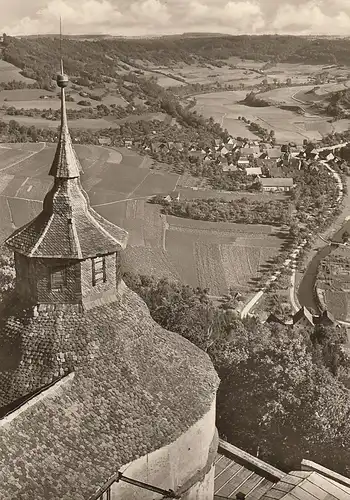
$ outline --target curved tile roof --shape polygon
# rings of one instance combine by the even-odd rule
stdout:
[[[10,423],[0,428],[0,498],[30,500],[86,500],[122,465],[174,441],[210,410],[219,381],[208,355],[178,335],[164,330],[152,320],[144,302],[127,288],[119,302],[94,308],[83,313],[69,312],[32,316],[29,311],[22,311],[20,305],[13,305],[1,320],[2,342],[0,352],[5,353],[6,364],[0,362],[0,406],[49,382],[56,376],[73,369],[76,375],[70,386],[61,390],[57,397],[48,397],[22,413]]]
[[[73,148],[67,122],[64,85],[68,82],[68,78],[62,73],[58,78],[58,83],[61,88],[61,124],[59,141],[49,174],[54,176],[54,185],[45,198],[42,212],[31,222],[15,231],[5,242],[13,250],[30,257],[74,259],[82,259],[115,252],[126,247],[128,235],[126,231],[105,220],[94,211],[90,206],[88,198],[81,185],[80,180],[81,165]]]
[[[84,259],[97,255],[110,253],[126,248],[128,233],[124,230],[106,220],[97,214],[89,205],[87,197],[84,193],[78,178],[72,179],[62,179],[56,180],[50,192],[46,195],[41,213],[32,221],[16,231],[6,240],[6,244],[16,251],[30,257],[77,259]]]

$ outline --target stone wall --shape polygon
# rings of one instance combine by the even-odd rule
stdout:
[[[138,459],[131,463],[124,466],[119,470],[127,477],[138,480],[166,490],[181,491],[181,498],[185,500],[212,500],[214,488],[214,469],[213,464],[217,447],[215,423],[215,399],[209,411],[186,432],[179,437],[176,441],[164,447]],[[160,496],[148,490],[121,481],[113,484],[111,500],[121,499],[125,500],[151,500]],[[213,442],[216,446],[213,451]]]

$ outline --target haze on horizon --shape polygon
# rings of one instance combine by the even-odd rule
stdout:
[[[350,36],[350,0],[130,0],[31,0],[27,2],[20,0],[0,0],[2,19],[1,31],[11,35],[23,35],[57,33],[59,16],[62,16],[65,34],[104,34],[130,36],[169,34],[188,32],[207,32],[233,34],[252,34],[275,33],[281,34]]]

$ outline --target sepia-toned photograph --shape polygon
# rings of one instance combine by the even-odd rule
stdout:
[[[350,500],[350,0],[1,0],[0,43],[0,500]]]

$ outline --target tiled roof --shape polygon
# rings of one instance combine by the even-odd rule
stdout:
[[[286,474],[282,472],[230,444],[220,440],[218,454],[215,463],[214,500],[235,498],[237,493],[241,493],[245,494],[247,500],[258,500],[280,480]]]
[[[31,222],[14,232],[6,241],[7,245],[12,249],[30,257],[83,259],[97,255],[111,253],[125,247],[128,235],[126,231],[109,222],[100,216],[90,207],[86,196],[83,192],[79,179],[61,179],[56,181],[50,192],[46,195],[43,206],[43,211]]]
[[[293,324],[297,324],[302,318],[306,318],[312,326],[314,324],[313,317],[312,313],[304,306],[303,306],[294,314],[293,319]]]
[[[65,97],[65,89],[61,87],[61,123],[59,139],[53,162],[49,174],[56,178],[66,179],[71,178],[77,178],[83,170],[73,148],[71,139],[68,128],[66,112]]]
[[[350,479],[333,472],[313,462],[303,460],[301,466],[303,471],[294,471],[287,474],[230,444],[220,440],[218,453],[215,463],[214,500],[235,499],[238,493],[244,494],[247,500],[350,500]]]
[[[246,171],[247,175],[261,175],[262,173],[261,168],[259,167],[249,167],[251,168],[247,168]]]
[[[281,148],[269,148],[271,149],[267,149],[266,151],[270,159],[271,158],[278,158],[280,157],[282,153]]]
[[[316,472],[302,471],[294,471],[287,475],[267,492],[260,500],[313,500],[317,499],[322,500],[350,500],[350,488],[325,477]]]
[[[110,253],[120,250],[126,246],[128,236],[127,232],[102,218],[90,207],[88,198],[80,183],[80,175],[81,167],[72,145],[67,123],[65,103],[64,88],[61,88],[61,123],[60,136],[50,173],[55,178],[53,187],[45,198],[42,212],[31,222],[15,231],[6,241],[7,245],[13,250],[31,257],[75,259],[84,259],[98,255]]]
[[[261,178],[261,182],[263,187],[292,187],[293,185],[293,179],[291,178]]]
[[[118,301],[80,313],[68,310],[60,314],[41,313],[34,318],[18,304],[14,304],[1,315],[1,351],[5,353],[6,364],[0,362],[0,402],[1,406],[48,383],[68,370],[75,371],[74,379],[55,396],[47,397],[23,412],[11,422],[0,427],[0,498],[10,500],[86,500],[124,464],[174,441],[208,411],[213,402],[218,384],[217,375],[208,356],[179,335],[164,330],[152,320],[143,301],[127,288]]]

